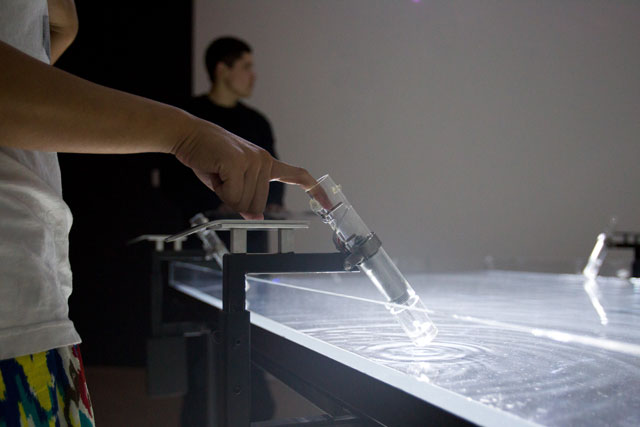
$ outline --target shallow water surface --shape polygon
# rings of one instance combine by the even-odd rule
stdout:
[[[640,425],[640,291],[626,281],[606,277],[588,285],[580,276],[505,272],[479,272],[464,274],[436,275],[416,275],[407,277],[428,308],[428,314],[439,329],[439,334],[431,344],[425,347],[414,346],[391,316],[377,292],[364,276],[358,274],[258,275],[249,277],[248,303],[257,323],[262,316],[324,344],[317,348],[330,357],[339,358],[344,352],[360,356],[357,369],[386,378],[389,368],[394,373],[393,385],[427,400],[430,385],[440,387],[461,396],[460,415],[464,415],[464,402],[469,399],[490,408],[516,416],[524,422],[546,425]],[[190,273],[178,281],[218,298],[222,295],[220,286]]]

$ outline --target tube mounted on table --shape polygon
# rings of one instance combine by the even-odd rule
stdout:
[[[402,274],[388,256],[376,234],[369,229],[343,194],[340,186],[336,184],[327,174],[317,181],[315,186],[306,191],[311,198],[310,205],[312,210],[322,218],[334,231],[334,242],[340,251],[346,254],[345,269],[349,270],[355,266],[365,273],[390,304],[386,306],[412,341],[419,346],[427,345],[437,334],[437,329],[426,313],[426,309],[419,297]]]
[[[214,259],[222,270],[223,264],[223,256],[229,253],[227,248],[214,230],[204,229],[197,232],[198,237],[201,239],[205,253],[205,259],[208,260]],[[209,219],[202,213],[198,213],[189,220],[192,227],[208,223]]]
[[[607,254],[607,242],[611,237],[617,222],[617,218],[614,216],[610,218],[609,223],[604,232],[601,233],[597,236],[596,243],[583,270],[583,274],[587,279],[594,280],[597,278],[601,267]]]

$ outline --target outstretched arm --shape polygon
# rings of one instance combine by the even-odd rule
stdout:
[[[161,152],[174,154],[181,162],[193,169],[197,176],[218,194],[224,202],[248,218],[261,218],[268,194],[268,181],[275,180],[301,185],[305,188],[312,186],[315,181],[304,169],[291,166],[273,159],[267,152],[217,126],[196,118],[174,107],[91,83],[36,60],[0,41],[0,118],[0,144],[30,150],[84,153],[124,153]]]

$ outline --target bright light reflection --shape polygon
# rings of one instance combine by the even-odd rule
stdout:
[[[599,288],[596,280],[590,279],[585,281],[584,285],[584,289],[587,294],[588,295],[593,306],[600,319],[600,323],[603,325],[608,325],[608,320],[607,315],[602,305],[599,300]]]

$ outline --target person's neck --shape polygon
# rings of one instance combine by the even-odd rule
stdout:
[[[238,104],[239,98],[228,90],[219,86],[214,85],[208,94],[208,98],[215,104],[219,106],[230,108],[234,107]]]

